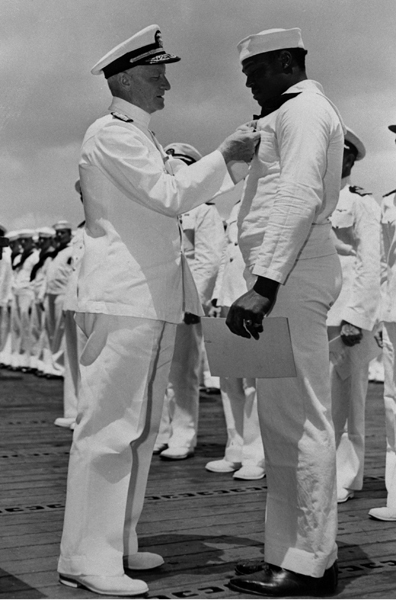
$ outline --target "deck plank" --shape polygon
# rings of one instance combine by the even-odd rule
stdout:
[[[194,457],[183,461],[163,461],[157,456],[153,457],[143,514],[138,527],[141,548],[160,552],[167,561],[157,572],[139,574],[150,584],[149,598],[243,598],[226,586],[237,560],[259,558],[263,554],[264,513],[267,481],[236,481],[231,475],[209,473],[204,468],[206,461],[222,457],[226,438],[224,420],[219,396],[201,394],[201,402],[199,443]],[[0,408],[2,412],[0,427],[0,598],[91,598],[100,597],[88,591],[71,589],[58,585],[56,569],[63,518],[68,457],[72,432],[54,426],[53,422],[62,411],[62,383],[4,371],[0,372]],[[367,513],[370,508],[384,504],[386,496],[384,480],[385,450],[384,415],[381,384],[370,384],[367,411],[366,460],[364,487],[352,500],[339,507],[339,549],[340,585],[336,598],[396,598],[396,524],[371,520]]]

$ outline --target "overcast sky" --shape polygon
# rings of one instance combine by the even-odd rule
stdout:
[[[110,103],[110,96],[104,77],[90,75],[90,69],[107,51],[142,28],[155,23],[160,26],[165,49],[182,57],[181,62],[166,66],[172,88],[166,95],[165,109],[152,116],[152,128],[163,145],[176,141],[188,142],[204,154],[216,148],[224,138],[259,109],[247,89],[239,65],[236,43],[249,34],[273,27],[300,27],[307,50],[307,76],[322,83],[326,93],[339,108],[345,121],[363,140],[367,149],[367,157],[357,164],[353,172],[353,182],[373,192],[379,201],[382,195],[396,188],[396,146],[388,125],[396,122],[395,0],[0,0],[0,75],[1,79],[0,110],[1,138],[0,173],[1,187],[0,222],[10,229],[50,225],[60,218],[69,219],[75,227],[83,218],[83,211],[73,185],[78,177],[78,158],[82,138],[89,124],[105,113]],[[219,210],[226,217],[239,191],[239,187],[232,197],[218,202]]]

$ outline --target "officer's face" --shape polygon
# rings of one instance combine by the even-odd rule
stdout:
[[[251,89],[253,97],[258,103],[261,106],[272,97],[282,94],[287,89],[288,85],[284,77],[282,66],[278,58],[269,59],[262,54],[247,61],[243,65],[242,70],[246,77],[246,86]]]
[[[156,111],[164,108],[164,98],[165,92],[171,88],[170,84],[165,74],[165,64],[159,64],[157,65],[139,65],[125,72],[130,79],[130,83],[129,98],[132,103],[138,106],[150,114]]]

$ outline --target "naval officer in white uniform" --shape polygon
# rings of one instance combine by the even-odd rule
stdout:
[[[333,418],[336,440],[337,484],[337,502],[342,503],[354,497],[354,491],[362,489],[363,483],[365,445],[365,407],[369,377],[369,362],[381,351],[375,340],[373,330],[377,322],[380,302],[380,207],[373,196],[351,182],[351,171],[356,160],[362,160],[366,153],[363,143],[355,133],[348,128],[345,138],[341,190],[336,209],[330,217],[335,238],[335,244],[341,263],[343,278],[341,293],[329,312],[327,320],[329,339],[337,342],[336,353],[330,352],[331,361],[330,368]]]
[[[297,373],[295,378],[257,379],[258,409],[265,454],[268,491],[265,527],[265,567],[253,574],[231,580],[232,588],[245,593],[276,596],[332,594],[337,586],[337,519],[335,439],[332,421],[328,345],[326,323],[327,312],[340,291],[341,279],[340,263],[331,236],[329,216],[336,206],[340,189],[344,128],[338,111],[325,95],[320,84],[307,78],[305,70],[305,50],[299,28],[267,30],[242,40],[238,46],[246,84],[263,110],[256,124],[262,138],[246,179],[238,221],[240,247],[247,268],[245,272],[249,290],[231,305],[227,320],[230,330],[243,337],[259,338],[265,315],[288,317]]]
[[[136,526],[142,509],[150,462],[161,413],[173,352],[176,324],[182,321],[183,312],[202,313],[192,277],[182,253],[178,216],[234,186],[226,165],[234,160],[251,161],[259,136],[254,131],[236,132],[224,141],[219,148],[196,163],[172,173],[172,161],[150,130],[150,114],[164,107],[164,93],[170,89],[164,65],[180,59],[164,51],[159,27],[152,24],[106,54],[92,69],[93,75],[104,73],[113,97],[109,115],[99,119],[89,128],[84,138],[79,166],[85,216],[84,249],[78,279],[77,323],[88,338],[79,361],[81,381],[77,417],[70,457],[65,518],[58,569],[61,582],[74,587],[83,586],[99,594],[131,596],[142,594],[149,589],[144,581],[127,577],[123,568],[147,569],[162,565],[163,559],[157,554],[138,552]]]
[[[387,494],[385,506],[376,507],[369,510],[370,517],[379,520],[396,522],[396,305],[395,301],[396,295],[396,189],[384,195],[381,208],[381,294],[382,298],[381,307],[381,316],[383,323],[383,344],[384,382],[384,395],[386,442],[385,481]],[[396,125],[392,124],[387,127],[392,133],[396,135]]]

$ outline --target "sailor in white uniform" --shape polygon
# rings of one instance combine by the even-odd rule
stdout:
[[[34,286],[30,279],[31,272],[34,266],[39,260],[39,253],[35,246],[33,238],[35,232],[31,229],[24,229],[19,232],[19,240],[22,248],[22,252],[14,265],[13,271],[11,318],[11,353],[12,351],[11,364],[13,369],[20,369],[24,371],[30,370],[30,357],[31,349],[30,326],[30,316],[34,302]]]
[[[71,244],[72,234],[72,225],[68,221],[62,220],[54,224],[55,234],[55,239],[57,246],[52,259],[48,266],[46,274],[45,317],[45,324],[49,342],[50,354],[50,364],[44,364],[44,372],[48,378],[55,377],[63,378],[64,372],[64,354],[65,350],[64,339],[64,322],[63,305],[68,282],[72,269],[71,263],[72,259],[72,248]]]
[[[337,583],[337,518],[335,440],[332,419],[326,317],[340,290],[341,276],[340,264],[331,235],[329,216],[336,206],[340,189],[344,128],[339,112],[325,95],[320,84],[307,78],[305,70],[305,50],[299,28],[267,30],[245,38],[238,46],[246,84],[263,110],[257,121],[261,142],[246,179],[238,220],[240,248],[245,262],[248,291],[231,306],[226,320],[231,332],[246,338],[258,338],[263,328],[263,317],[269,314],[288,318],[297,373],[295,378],[257,379],[258,409],[265,454],[268,493],[266,507],[264,565],[255,573],[230,580],[230,586],[237,591],[267,596],[321,595],[334,593]],[[238,565],[238,572],[246,572],[243,565]]]
[[[0,366],[5,366],[4,350],[6,346],[10,330],[10,304],[12,280],[11,249],[5,246],[2,250],[2,254],[0,262]],[[7,232],[6,227],[0,224],[0,236],[4,237]]]
[[[330,343],[330,365],[333,421],[335,429],[337,456],[337,502],[342,503],[353,497],[356,490],[362,489],[363,483],[365,445],[365,407],[368,384],[369,363],[381,351],[374,337],[374,328],[377,322],[380,300],[380,208],[373,196],[351,182],[351,171],[356,160],[362,160],[366,153],[363,143],[353,131],[347,128],[344,151],[341,190],[336,209],[330,217],[335,238],[335,244],[341,263],[343,278],[341,293],[329,312],[327,321]]]
[[[35,372],[44,373],[44,368],[43,358],[45,353],[49,354],[49,344],[48,337],[45,325],[45,311],[44,306],[46,290],[46,278],[48,267],[51,262],[54,249],[55,230],[51,227],[46,226],[37,230],[38,240],[37,245],[39,249],[39,259],[31,271],[30,278],[34,291],[34,302],[32,306],[30,321],[30,336],[31,342],[30,365],[30,369]]]
[[[87,338],[80,360],[81,382],[78,401],[78,413],[70,456],[65,517],[58,568],[61,582],[74,587],[83,586],[96,593],[126,596],[144,594],[149,589],[144,581],[127,577],[125,569],[151,569],[163,564],[163,558],[157,554],[139,551],[136,527],[142,508],[151,458],[160,420],[173,352],[176,327],[185,312],[201,315],[200,302],[181,247],[178,215],[199,205],[234,186],[226,164],[236,160],[251,161],[259,136],[252,131],[233,133],[213,152],[194,164],[173,172],[172,162],[150,129],[150,114],[164,107],[164,93],[170,89],[164,65],[180,59],[164,51],[159,26],[151,25],[107,53],[92,69],[93,74],[105,74],[113,97],[109,115],[101,118],[89,128],[84,138],[79,166],[85,216],[84,247],[77,284],[78,298],[76,319]]]

